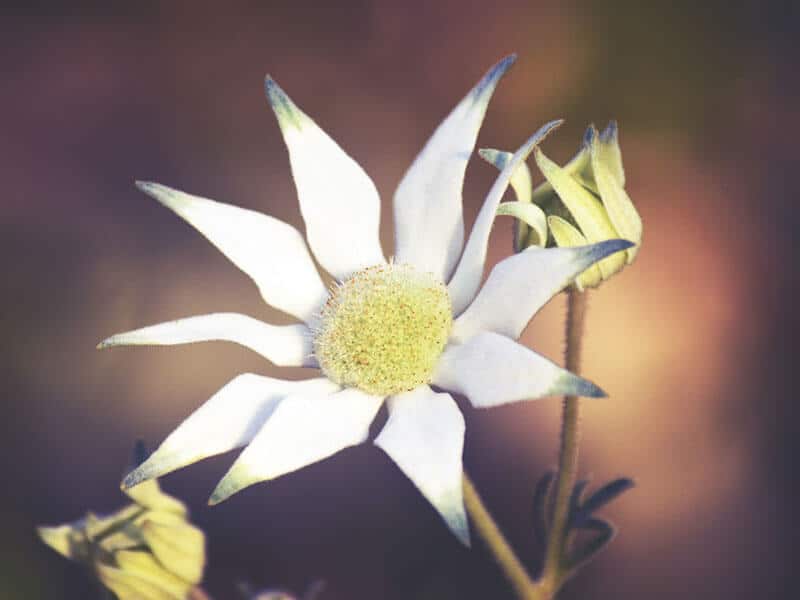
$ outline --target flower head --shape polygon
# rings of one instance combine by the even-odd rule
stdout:
[[[161,491],[157,481],[152,479],[125,492],[134,502],[107,516],[99,516],[90,512],[82,519],[58,526],[42,526],[36,530],[45,543],[59,553],[90,568],[99,580],[122,600],[138,600],[142,598],[156,598],[166,600],[184,600],[192,588],[201,581],[205,560],[204,533],[189,522],[187,510],[183,503]]]
[[[574,247],[593,242],[623,237],[635,243],[626,252],[612,255],[591,266],[576,279],[577,289],[595,287],[635,260],[642,237],[642,221],[624,188],[625,178],[618,138],[617,123],[612,121],[601,134],[592,124],[587,130],[580,150],[563,168],[553,162],[538,148],[534,149],[535,161],[546,180],[532,191],[530,186],[531,176],[526,164],[521,164],[511,181],[518,201],[503,203],[498,207],[498,214],[515,216],[515,250],[519,252],[532,245],[545,246],[547,242],[547,229],[552,234],[553,246]],[[511,154],[495,150],[480,150],[480,155],[489,162],[502,169]]]
[[[301,233],[271,217],[150,183],[138,183],[139,187],[195,227],[255,282],[267,303],[301,320],[300,324],[276,327],[241,314],[221,313],[186,318],[111,336],[99,346],[177,344],[222,339],[246,346],[278,365],[318,368],[322,377],[289,382],[253,374],[239,374],[190,416],[161,445],[149,459],[126,477],[122,486],[130,488],[201,459],[245,446],[244,450],[214,491],[209,502],[217,503],[249,485],[288,473],[367,440],[369,426],[386,400],[390,417],[374,443],[388,454],[440,514],[458,538],[468,544],[468,531],[462,496],[463,416],[450,394],[432,390],[431,386],[465,395],[478,408],[549,395],[603,396],[596,385],[572,374],[515,341],[534,313],[578,274],[597,261],[631,246],[621,239],[575,248],[531,248],[497,264],[480,290],[490,233],[498,204],[520,164],[559,122],[548,123],[533,135],[511,156],[490,190],[465,245],[461,185],[492,92],[515,58],[510,56],[493,67],[439,126],[401,181],[394,196],[395,250],[392,260],[385,260],[378,236],[380,202],[377,190],[362,168],[308,117],[270,77],[265,89],[287,146],[308,245],[319,264],[337,281],[330,291],[325,288]]]

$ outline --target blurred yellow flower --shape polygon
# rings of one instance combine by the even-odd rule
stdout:
[[[549,159],[537,146],[533,151],[536,162],[546,181],[531,191],[524,183],[532,179],[525,163],[518,167],[516,179],[521,184],[513,187],[518,201],[499,204],[497,215],[513,215],[516,219],[514,240],[515,250],[519,252],[532,245],[546,246],[548,228],[554,246],[577,247],[610,239],[623,238],[632,241],[635,245],[622,252],[610,256],[587,268],[575,281],[578,290],[597,286],[634,260],[642,239],[642,220],[624,188],[625,178],[618,138],[617,124],[613,120],[601,134],[592,126],[588,127],[581,150],[562,168]],[[480,156],[500,169],[507,161],[507,153],[494,150],[481,150]]]
[[[121,600],[184,600],[201,580],[205,561],[205,541],[203,532],[188,521],[188,513],[184,504],[161,491],[157,480],[151,480],[125,492],[134,502],[107,516],[100,517],[90,512],[83,519],[63,525],[37,527],[38,534],[46,544],[64,556],[89,567],[102,583]]]

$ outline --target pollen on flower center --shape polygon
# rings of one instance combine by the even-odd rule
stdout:
[[[314,351],[321,368],[327,377],[339,384],[358,388],[371,394],[388,395],[410,390],[429,382],[438,358],[443,350],[452,326],[451,304],[446,286],[430,273],[418,271],[406,264],[384,264],[362,270],[334,288],[328,301],[322,310],[314,341]]]

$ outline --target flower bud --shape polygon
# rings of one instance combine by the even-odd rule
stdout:
[[[88,566],[98,579],[121,600],[145,599],[160,600],[185,600],[194,586],[200,582],[205,561],[204,533],[188,521],[188,512],[182,502],[162,492],[156,480],[150,480],[132,488],[126,492],[134,502],[107,516],[98,516],[90,512],[84,518],[71,523],[53,527],[38,527],[38,533],[44,542],[65,557]]]
[[[575,284],[579,290],[598,285],[633,261],[642,238],[642,221],[624,188],[625,178],[618,138],[617,124],[613,120],[601,134],[593,125],[588,128],[580,151],[563,168],[550,160],[538,147],[534,149],[535,160],[546,181],[531,191],[514,188],[518,201],[502,203],[496,214],[514,216],[531,230],[541,227],[541,213],[545,216],[550,235],[548,245],[565,247],[580,246],[615,238],[626,238],[636,244],[625,252],[612,255],[589,268],[577,277]],[[540,233],[536,242],[521,232],[523,225],[515,225],[515,250],[519,252],[534,243],[542,246]],[[481,156],[498,167],[502,153],[496,151],[481,151]],[[518,169],[526,171],[517,180],[531,179],[527,166],[522,164]]]

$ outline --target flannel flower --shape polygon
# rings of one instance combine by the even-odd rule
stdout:
[[[518,201],[499,204],[497,214],[516,217],[514,224],[514,250],[519,252],[531,245],[547,246],[549,228],[554,246],[571,247],[622,237],[634,243],[626,252],[612,255],[591,266],[576,278],[575,285],[579,291],[597,286],[635,260],[642,240],[643,230],[641,218],[624,188],[625,178],[616,122],[612,121],[600,134],[593,124],[587,128],[581,149],[563,168],[557,165],[538,148],[533,151],[537,165],[546,180],[534,189],[531,188],[532,177],[526,164],[520,164],[510,180]],[[481,149],[478,154],[501,170],[512,157],[511,153],[490,149]]]
[[[266,78],[265,91],[287,146],[309,248],[318,262],[336,281],[329,289],[323,284],[302,235],[292,227],[269,216],[191,195],[154,183],[137,183],[143,190],[191,224],[255,282],[266,303],[301,320],[300,324],[273,326],[241,314],[221,313],[191,317],[115,335],[99,345],[169,345],[221,339],[244,345],[278,366],[302,366],[320,370],[321,377],[290,382],[252,374],[238,375],[184,421],[147,460],[123,480],[126,489],[213,455],[246,447],[210,496],[210,504],[218,503],[247,486],[291,472],[367,440],[369,427],[385,400],[390,417],[374,441],[410,479],[465,545],[470,541],[462,494],[462,455],[465,421],[451,395],[430,386],[464,395],[478,408],[551,395],[604,396],[596,385],[570,373],[515,341],[536,311],[592,263],[631,246],[626,240],[613,240],[578,248],[530,249],[499,262],[480,289],[489,236],[497,208],[516,168],[559,122],[550,122],[529,138],[510,159],[491,188],[465,245],[461,192],[465,169],[494,88],[516,57],[510,56],[493,67],[439,126],[400,182],[394,197],[396,253],[386,261],[379,240],[380,200],[375,186],[365,172],[295,104],[271,78]]]
[[[75,522],[53,527],[44,526],[38,528],[39,535],[46,544],[65,557],[88,566],[103,585],[112,591],[121,600],[184,600],[194,586],[201,581],[205,560],[205,537],[202,531],[190,523],[185,505],[176,499],[162,492],[156,480],[151,480],[125,492],[134,502],[107,516],[98,516],[92,513]]]

